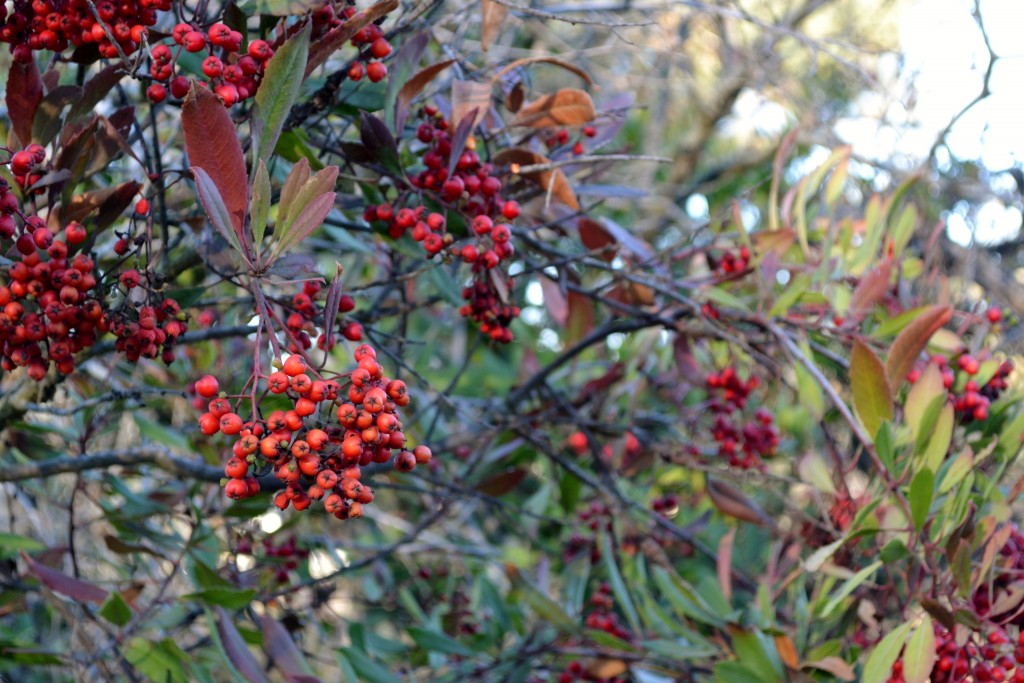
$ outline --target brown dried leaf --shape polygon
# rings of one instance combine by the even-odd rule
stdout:
[[[726,516],[764,526],[774,527],[774,523],[769,516],[746,496],[736,489],[719,481],[708,478],[706,484],[706,488],[709,498],[716,509]]]
[[[493,0],[481,0],[481,49],[486,52],[493,41],[497,36],[509,10],[507,7],[498,3]]]
[[[507,110],[514,114],[520,110],[524,102],[525,96],[525,90],[521,82],[516,82],[506,95],[504,103]]]
[[[765,254],[771,252],[781,255],[785,254],[796,240],[796,234],[794,230],[790,229],[780,229],[776,230],[763,231],[752,234],[751,239],[758,254]]]
[[[558,167],[548,170],[536,171],[522,174],[524,178],[536,184],[546,193],[550,190],[552,195],[574,210],[579,210],[579,203],[566,175]],[[552,163],[549,159],[538,153],[523,148],[512,148],[500,152],[493,157],[493,162],[497,165],[513,165],[512,172],[517,173],[515,165],[526,166]]]
[[[452,84],[451,94],[452,114],[452,124],[456,126],[466,117],[473,113],[473,124],[471,128],[475,128],[484,121],[490,111],[492,88],[490,84],[463,80],[454,80]]]
[[[781,660],[785,666],[791,670],[797,670],[799,667],[799,659],[794,642],[787,634],[778,634],[774,636],[775,645]]]
[[[546,63],[558,66],[575,74],[585,81],[589,85],[593,85],[593,81],[589,74],[583,69],[575,64],[563,60],[555,57],[531,57],[519,59],[512,62],[504,67],[496,73],[492,80],[493,82],[497,82],[502,76],[515,69],[520,67],[538,63]]]
[[[853,681],[856,677],[854,670],[849,664],[840,658],[835,656],[829,656],[816,661],[803,663],[802,669],[816,669],[827,672],[831,674],[840,680],[847,681]]]
[[[426,67],[415,74],[399,88],[395,105],[395,131],[401,133],[408,115],[412,102],[433,79],[456,60],[450,59]]]
[[[733,526],[724,534],[719,543],[717,560],[716,564],[718,581],[724,597],[727,603],[731,603],[732,593],[732,552],[737,529],[738,527]]]
[[[539,128],[558,126],[576,126],[591,122],[596,118],[597,112],[590,95],[584,91],[570,88],[566,88],[543,96],[527,104],[518,111],[511,125]]]

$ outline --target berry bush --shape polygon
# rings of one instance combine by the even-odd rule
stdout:
[[[965,256],[941,228],[967,201],[948,198],[942,179],[972,176],[931,153],[918,173],[821,142],[835,112],[850,110],[882,80],[853,78],[881,62],[832,52],[857,32],[815,37],[808,22],[824,6],[848,10],[846,1],[811,1],[785,20],[710,4],[675,10],[476,2],[224,2],[16,0],[0,8],[5,94],[0,187],[0,679],[18,681],[433,681],[671,683],[1024,681],[1024,537],[1018,524],[1024,415],[1015,346],[1024,294],[979,250]],[[731,139],[755,90],[790,114],[779,131]],[[646,82],[647,67],[673,73],[676,56],[688,64],[687,98],[713,81],[723,88],[679,112],[666,105],[676,81]],[[831,65],[807,72],[810,53]]]

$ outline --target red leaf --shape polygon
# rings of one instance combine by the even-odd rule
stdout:
[[[579,217],[578,226],[581,241],[586,248],[594,251],[603,250],[600,257],[609,262],[615,258],[615,249],[604,249],[610,246],[616,246],[617,242],[614,236],[601,224],[586,217]]]
[[[248,202],[246,165],[235,125],[225,107],[213,93],[206,89],[193,86],[182,106],[181,122],[190,165],[201,167],[209,176],[220,195],[231,218],[232,226],[240,244],[245,244],[242,230]]]
[[[101,604],[107,599],[108,592],[98,586],[67,575],[44,565],[38,562],[22,551],[21,556],[28,566],[28,573],[36,578],[44,585],[56,592],[67,596],[79,602],[91,602],[97,604]]]
[[[254,657],[240,634],[233,624],[230,616],[223,607],[215,607],[217,618],[217,630],[228,658],[237,671],[250,683],[270,683],[270,680]]]
[[[287,630],[277,621],[265,613],[261,619],[264,647],[271,660],[290,683],[319,683],[319,679],[307,674],[308,668],[301,652],[295,644]]]
[[[6,99],[8,114],[13,129],[22,147],[27,146],[31,141],[32,127],[37,109],[43,97],[43,83],[36,63],[33,59],[26,63],[13,62],[9,68],[6,91]]]
[[[333,53],[344,46],[361,29],[383,17],[399,6],[398,0],[382,0],[363,11],[359,12],[339,26],[329,31],[324,36],[311,43],[305,73],[306,78],[318,67],[324,63]]]
[[[886,364],[886,372],[891,386],[894,391],[900,387],[920,354],[934,333],[950,321],[952,317],[952,308],[948,306],[932,306],[924,311],[899,334],[892,344]]]
[[[856,321],[860,321],[868,314],[873,306],[884,297],[888,289],[893,265],[890,261],[886,261],[863,276],[852,294],[849,304],[849,316]]]

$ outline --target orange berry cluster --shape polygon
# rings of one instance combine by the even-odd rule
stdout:
[[[348,78],[353,81],[360,81],[364,76],[373,83],[381,82],[387,75],[387,67],[380,61],[391,54],[392,47],[377,24],[370,24],[356,33],[351,40],[351,44],[360,50],[358,60],[353,63],[348,72]],[[328,27],[334,28],[341,25],[356,14],[356,7],[348,6],[341,10],[341,19],[337,18],[330,4],[314,13],[314,37],[320,32],[325,33]]]
[[[172,10],[171,0],[97,0],[94,4],[88,0],[15,0],[10,12],[5,5],[0,6],[0,42],[10,43],[15,61],[26,63],[32,58],[31,51],[40,50],[62,52],[71,45],[77,47],[96,46],[100,57],[111,59],[119,58],[119,48],[126,56],[134,53],[141,45],[150,27],[157,23],[157,12]],[[93,13],[93,4],[99,21]]]
[[[411,400],[405,382],[385,377],[373,348],[364,343],[353,353],[357,366],[348,376],[347,393],[336,379],[312,379],[306,361],[299,355],[288,356],[281,369],[266,378],[269,393],[285,395],[293,401],[293,409],[273,412],[264,419],[242,420],[225,397],[218,395],[218,380],[209,375],[196,382],[195,391],[202,397],[212,399],[198,423],[206,436],[221,433],[237,438],[225,468],[227,497],[234,499],[248,498],[260,490],[253,473],[269,467],[286,488],[275,495],[274,504],[282,510],[290,506],[303,511],[315,500],[322,500],[325,510],[339,519],[359,518],[363,513],[363,506],[374,500],[373,490],[361,482],[361,466],[391,463],[396,470],[406,472],[431,461],[431,449],[422,445],[407,451],[402,424],[397,411]]]

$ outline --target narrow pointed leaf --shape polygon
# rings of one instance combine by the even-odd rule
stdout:
[[[857,415],[873,440],[876,435],[883,421],[891,421],[894,414],[892,391],[887,380],[884,366],[871,349],[858,339],[854,343],[854,347],[851,356],[849,372],[852,392]]]
[[[933,624],[929,615],[925,614],[921,623],[909,639],[906,645],[902,660],[903,664],[903,678],[906,683],[926,683],[929,679],[936,659],[935,636]]]
[[[226,655],[233,666],[242,677],[250,683],[270,683],[270,680],[254,657],[248,646],[234,625],[231,616],[221,606],[215,609],[217,631]]]
[[[272,190],[269,175],[263,160],[259,159],[257,163],[257,168],[254,180],[252,200],[250,208],[250,224],[253,234],[253,244],[254,250],[258,255],[265,232],[269,215]]]
[[[309,202],[293,223],[287,228],[286,232],[282,233],[281,238],[273,250],[270,261],[272,261],[305,239],[317,228],[321,225],[334,204],[335,195],[334,191],[323,194]]]
[[[886,364],[886,372],[892,387],[898,389],[902,384],[922,350],[923,351],[932,335],[952,319],[952,308],[948,306],[932,306],[924,311],[900,332],[892,344]]]
[[[276,51],[267,64],[261,87],[257,91],[253,113],[254,165],[260,160],[267,161],[275,147],[285,121],[301,89],[309,48],[311,25],[307,22]]]
[[[244,255],[241,244],[236,233],[233,229],[231,216],[214,182],[203,168],[193,165],[192,169],[199,197],[214,228],[240,255]]]
[[[896,662],[911,627],[911,624],[903,624],[890,632],[877,644],[868,657],[863,672],[862,683],[883,683],[888,680],[892,673],[892,665]]]
[[[408,116],[412,103],[415,99],[429,83],[452,64],[456,60],[450,59],[426,67],[415,74],[399,88],[395,104],[394,127],[397,134],[401,134]]]
[[[33,576],[49,589],[80,602],[89,602],[97,604],[101,604],[107,599],[108,592],[96,585],[73,577],[39,563],[22,551],[20,555],[28,567],[28,573]]]

